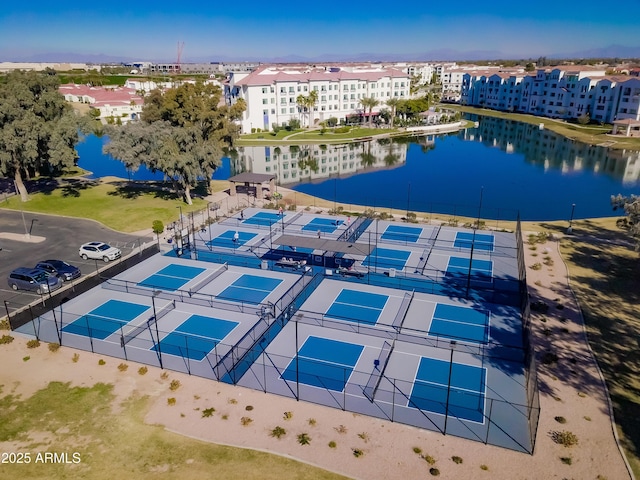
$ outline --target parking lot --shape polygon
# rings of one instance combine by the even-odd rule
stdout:
[[[143,242],[153,242],[151,236],[143,238],[114,231],[99,223],[89,220],[6,210],[0,210],[0,284],[0,318],[5,314],[5,301],[12,311],[32,302],[40,300],[40,296],[34,293],[21,291],[15,292],[7,285],[7,277],[12,270],[19,267],[32,267],[41,260],[56,259],[65,261],[80,268],[82,276],[73,282],[79,282],[87,274],[95,271],[105,263],[100,260],[82,260],[78,254],[78,249],[81,244],[91,241],[102,241],[121,249],[123,258]]]

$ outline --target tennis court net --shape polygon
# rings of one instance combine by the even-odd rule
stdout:
[[[158,320],[166,315],[175,308],[175,300],[173,300],[156,312],[155,316],[152,316],[136,325],[129,325],[127,330],[122,329],[121,341],[121,345],[124,346],[137,337],[144,331],[151,328],[151,323],[155,321],[157,323]]]
[[[191,292],[198,292],[205,286],[210,283],[221,275],[228,270],[228,263],[225,263],[215,270],[194,286],[188,290]]]

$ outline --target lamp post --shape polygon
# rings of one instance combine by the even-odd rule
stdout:
[[[572,225],[574,214],[576,203],[572,204],[571,214],[570,216],[569,225],[567,229],[567,233],[570,234],[572,234]]]
[[[152,301],[153,315],[152,319],[154,320],[156,335],[156,342],[159,363],[161,369],[163,369],[163,365],[161,349],[159,336],[159,332],[157,322],[157,316],[155,304],[155,297],[163,292],[159,290],[154,290],[151,297]]]

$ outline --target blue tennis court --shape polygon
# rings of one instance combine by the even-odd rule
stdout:
[[[333,233],[344,221],[337,219],[315,218],[301,228],[304,231],[313,231],[315,232],[320,231],[323,233]]]
[[[109,300],[80,318],[62,328],[62,331],[79,335],[92,337],[103,340],[140,315],[151,308],[149,306],[116,300]]]
[[[444,415],[448,413],[459,418],[480,423],[484,421],[486,374],[485,368],[422,357],[416,375],[409,402],[409,406]]]
[[[150,288],[156,288],[164,290],[177,290],[206,270],[206,269],[197,267],[175,264],[170,264],[157,272],[141,281],[137,285]]]
[[[198,315],[191,315],[190,317],[160,341],[160,350],[163,354],[167,354],[189,358],[193,360],[200,361],[214,349],[218,343],[222,342],[227,336],[239,323],[232,321]],[[156,345],[151,350],[157,350]]]
[[[241,231],[237,231],[238,237],[236,242],[233,241],[236,230],[228,230],[223,233],[210,241],[206,242],[206,245],[211,246],[221,247],[228,248],[238,248],[257,236],[257,233],[247,232]]]
[[[281,279],[244,274],[217,296],[222,299],[240,302],[258,304],[262,302],[282,281]]]
[[[389,225],[381,237],[382,240],[391,240],[396,241],[416,243],[420,237],[422,233],[423,229],[419,227],[412,227],[396,225]]]
[[[472,308],[443,304],[437,304],[433,316],[429,330],[430,335],[449,338],[456,340],[484,343],[488,342],[489,324],[489,312],[477,310]]]
[[[494,247],[494,236],[489,234],[475,234],[475,239],[473,233],[465,232],[457,232],[455,241],[454,242],[454,247],[459,248],[465,248],[472,249],[472,244],[474,249],[486,251],[493,251]]]
[[[270,226],[277,222],[282,218],[280,214],[276,213],[266,212],[259,212],[254,215],[246,219],[242,222],[249,225]]]
[[[366,257],[362,264],[362,265],[377,268],[382,268],[384,269],[393,268],[400,271],[404,269],[407,261],[411,254],[410,252],[399,250],[380,248],[374,248],[370,255]]]
[[[284,380],[303,383],[311,386],[323,388],[335,391],[343,391],[354,369],[365,346],[318,337],[309,336],[299,350],[297,356],[293,358],[281,376]]]
[[[492,261],[488,260],[475,259],[471,260],[471,265],[469,258],[457,257],[450,257],[446,271],[450,275],[456,277],[465,277],[469,274],[476,279],[487,281],[490,281],[492,277]]]
[[[358,323],[364,323],[372,325],[376,324],[389,297],[385,295],[371,293],[346,289],[343,289],[325,314],[327,316]]]

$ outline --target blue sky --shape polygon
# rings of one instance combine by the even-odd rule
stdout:
[[[461,51],[499,51],[506,57],[515,58],[568,53],[615,45],[640,47],[640,38],[635,15],[623,15],[620,10],[592,0],[577,2],[561,2],[554,0],[471,2],[449,2],[369,0],[282,2],[246,0],[242,2],[175,0],[112,2],[42,2],[37,0],[4,2],[0,9],[0,60],[54,52],[113,55],[144,60],[175,60],[178,40],[184,42],[183,60],[223,57],[272,57],[290,55],[312,57],[323,54],[396,53],[408,54],[447,49]],[[630,0],[626,5],[639,5],[637,0]]]

